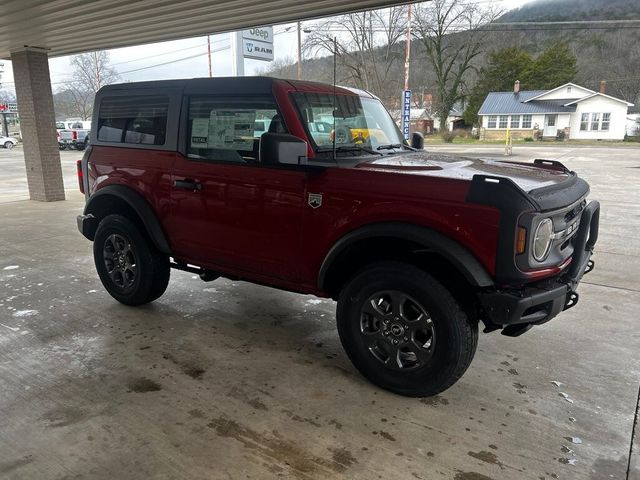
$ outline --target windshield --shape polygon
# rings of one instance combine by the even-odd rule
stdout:
[[[355,95],[337,95],[309,93],[295,93],[294,98],[301,113],[303,122],[316,151],[320,152],[333,150],[333,142],[335,137],[336,151],[370,155],[372,150],[377,151],[378,147],[393,146],[400,148],[404,141],[403,137],[392,119],[382,104],[376,99],[362,97]]]

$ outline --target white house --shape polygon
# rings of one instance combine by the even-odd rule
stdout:
[[[627,120],[627,111],[633,104],[623,100],[570,83],[550,90],[534,91],[520,91],[519,82],[515,82],[514,92],[490,92],[479,110],[479,116],[481,120],[481,139],[504,139],[508,129],[513,139],[540,136],[544,138],[556,138],[563,134],[565,138],[580,140],[624,140]]]
[[[636,107],[631,109],[628,113],[627,117],[626,134],[629,136],[640,136],[640,108]]]

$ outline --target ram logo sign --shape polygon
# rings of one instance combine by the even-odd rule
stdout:
[[[273,48],[273,27],[258,27],[242,31],[242,47],[243,57],[257,60],[272,61],[274,57]]]

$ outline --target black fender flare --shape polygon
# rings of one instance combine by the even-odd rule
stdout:
[[[472,253],[455,241],[438,232],[428,228],[410,224],[395,222],[387,222],[363,226],[346,234],[336,242],[325,257],[318,274],[318,288],[324,289],[328,273],[334,262],[346,248],[359,241],[379,237],[388,237],[411,241],[420,245],[427,249],[439,254],[452,264],[465,278],[470,284],[476,287],[489,287],[494,285],[493,279]]]
[[[92,195],[88,200],[84,210],[84,215],[93,215],[97,208],[96,207],[105,197],[110,196],[118,198],[127,204],[140,218],[149,237],[159,251],[166,254],[171,254],[171,249],[161,225],[155,213],[150,205],[144,198],[144,197],[132,189],[123,185],[109,185],[100,189]],[[97,220],[90,233],[92,241],[97,227]]]

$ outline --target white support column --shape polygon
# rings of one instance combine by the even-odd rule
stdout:
[[[243,43],[242,35],[242,31],[231,32],[231,46],[233,58],[232,65],[232,76],[241,77],[245,75],[244,68]]]
[[[56,201],[65,199],[63,180],[60,158],[56,137],[54,108],[47,54],[46,50],[29,47],[11,54],[20,119],[21,130],[24,143],[24,154],[29,192],[31,200],[44,201]]]

